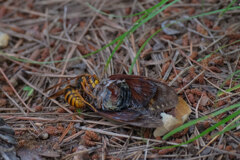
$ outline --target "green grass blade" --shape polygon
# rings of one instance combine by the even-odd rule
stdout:
[[[8,54],[4,53],[1,51],[0,50],[0,55],[5,56],[13,60],[26,63],[34,64],[43,65],[47,64],[58,63],[64,62],[67,60],[60,60],[54,61],[42,62],[31,60],[20,58],[13,56],[9,56]],[[83,56],[79,56],[74,58],[69,59],[68,61],[74,61],[84,58],[86,58],[99,52],[114,44],[121,39],[125,35],[121,35],[106,45],[99,49],[93,52],[87,54]]]
[[[181,143],[177,145],[167,146],[161,147],[157,147],[157,149],[164,149],[177,147],[183,145],[188,144],[205,135],[212,131],[221,125],[222,125],[231,120],[240,114],[240,110],[237,110],[237,111],[230,115],[225,118],[214,125],[208,128],[204,131],[200,133],[200,134],[189,140],[185,142]],[[238,104],[239,105],[240,107],[240,104]]]
[[[224,133],[234,129],[234,128],[238,128],[236,127],[240,126],[240,123],[238,123],[228,126],[221,131],[216,134],[213,136],[212,137],[218,136],[219,135],[224,134]]]
[[[220,88],[224,88],[223,87],[228,80],[232,78],[239,73],[240,73],[240,70],[238,70],[236,71],[227,77],[227,78],[220,87]],[[240,86],[238,85],[236,86],[235,86],[232,88],[226,90],[226,91],[229,92],[230,92],[239,88],[240,88]],[[218,97],[223,95],[225,93],[221,91],[220,90],[217,94]],[[227,91],[227,90],[231,90],[229,91]]]
[[[105,68],[106,69],[110,63],[113,56],[121,45],[124,39],[125,38],[121,39],[117,44],[115,48],[114,46],[114,49],[111,54],[108,58],[106,63]]]
[[[163,6],[161,5],[163,5],[169,0],[163,0],[155,6],[151,8],[152,9],[141,17],[139,19],[132,28],[123,34],[124,35],[120,41],[116,46],[108,59],[105,66],[105,70],[107,68],[112,58],[116,51],[120,46],[125,38],[126,37],[132,33],[138,28],[145,23],[151,19],[163,10],[170,6],[171,5],[175,3],[180,0],[176,0],[172,2],[160,9],[159,8]]]
[[[237,0],[233,0],[226,8],[224,11],[223,10],[219,16],[220,17],[229,10],[229,9],[236,1]]]
[[[220,51],[219,50],[223,49],[227,47],[237,43],[240,42],[240,40],[237,40],[229,44],[224,45],[220,47],[213,52],[212,52],[204,57],[203,58],[199,58],[197,61],[197,62],[201,62],[201,61],[210,57],[212,57],[210,56],[216,53]]]
[[[158,30],[149,37],[140,48],[137,53],[132,62],[129,70],[129,74],[132,74],[132,71],[137,59],[138,59],[142,51],[150,40],[158,33],[163,30],[162,29],[161,27],[159,30]],[[195,18],[201,17],[204,16],[218,13],[224,11],[224,9],[220,9],[222,10],[211,11],[206,13],[203,13],[198,15],[192,16],[188,18],[181,19],[175,22],[181,22]],[[228,10],[230,10],[239,9],[240,7],[231,7],[233,8],[228,8]],[[234,41],[232,44],[231,42],[231,45],[239,42],[240,40],[236,40],[238,41]],[[170,24],[165,27],[168,27],[172,25],[174,24]],[[222,48],[224,48],[225,47],[229,45],[230,44],[226,45]],[[219,48],[216,52],[221,49],[223,49],[221,48]],[[208,55],[209,58],[212,55]],[[212,52],[211,54],[213,54]]]
[[[28,97],[32,95],[34,90],[34,89],[28,86],[25,86],[23,89],[23,90],[28,92],[27,95]]]
[[[149,37],[143,44],[138,51],[135,57],[134,58],[134,59],[131,64],[129,71],[129,75],[131,75],[133,71],[134,66],[136,63],[136,62],[140,55],[142,51],[151,39],[157,34],[161,31],[163,30],[161,29],[158,30]]]
[[[8,56],[10,55],[4,53],[1,51],[0,50],[0,55],[5,56],[14,60],[26,63],[43,65],[46,64],[59,63],[67,61],[65,60],[51,61],[45,62],[41,62],[30,60],[25,59],[12,56]],[[97,53],[101,51],[114,44],[121,39],[127,37],[124,35],[125,34],[121,35],[112,41],[101,48],[95,51],[85,55],[69,59],[69,61],[75,61],[84,58],[88,57]],[[149,9],[144,16],[142,16],[143,18],[140,18],[139,21],[138,20],[132,29],[131,29],[127,35],[128,35],[134,31],[141,25],[147,21],[150,19],[146,19],[144,20],[146,21],[142,21],[143,19],[144,18],[152,12],[156,9],[158,9],[160,8],[159,7],[165,3],[166,3],[166,1],[162,1],[155,6]],[[203,13],[192,17],[179,20],[179,21],[183,21],[188,20],[190,19],[204,16],[218,13],[223,11],[227,9],[226,8],[218,10],[207,12],[208,13]],[[234,7],[228,8],[228,11],[238,9],[240,8],[240,6],[236,6],[238,7]],[[234,44],[240,41],[240,40],[239,40],[232,44]],[[159,10],[155,13],[159,14]],[[150,18],[154,16],[154,15],[150,15],[152,16],[148,18],[152,19]],[[138,53],[135,58],[140,56],[138,55]],[[173,1],[174,3],[178,1]],[[130,66],[134,65],[134,63]],[[169,3],[168,6],[166,7],[169,7]],[[145,47],[140,47],[143,48]],[[141,20],[141,24],[140,23]],[[159,32],[158,30],[157,32]],[[135,59],[134,61],[136,61]]]
[[[163,140],[165,140],[174,134],[178,132],[183,130],[184,129],[197,123],[201,122],[205,120],[216,116],[223,113],[233,109],[236,108],[240,107],[240,103],[239,103],[232,105],[228,107],[224,108],[209,115],[205,116],[202,117],[194,120],[190,121],[187,123],[173,130],[167,134],[163,137]]]
[[[78,114],[80,114],[84,111],[80,108],[76,108],[78,109],[76,110]]]
[[[226,89],[225,92],[231,92],[240,88],[240,84],[237,85],[231,88]],[[222,96],[220,95],[226,94],[222,91],[221,91],[216,95],[218,96]]]
[[[98,13],[109,17],[120,18],[127,18],[136,16],[141,15],[147,12],[148,9],[144,11],[129,15],[125,16],[118,16],[113,14],[109,14],[102,11],[96,8],[87,2],[86,1],[86,5],[93,10]]]

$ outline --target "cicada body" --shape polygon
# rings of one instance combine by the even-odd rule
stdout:
[[[153,128],[161,125],[162,122],[160,114],[165,111],[175,107],[178,103],[178,98],[176,93],[174,89],[164,84],[159,81],[145,77],[139,76],[123,75],[113,75],[107,78],[102,80],[96,87],[93,92],[93,95],[96,96],[94,105],[101,115],[107,118],[137,126],[143,126],[149,128]]]
[[[177,103],[177,95],[174,90],[170,87],[156,80],[151,79],[146,77],[139,76],[123,75],[113,75],[106,79],[103,79],[99,85],[94,89],[93,93],[97,98],[95,104],[97,108],[105,111],[119,111],[126,108],[138,110],[139,109],[146,109],[150,111],[162,111],[174,107]]]

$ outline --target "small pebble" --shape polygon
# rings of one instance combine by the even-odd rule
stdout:
[[[45,132],[44,132],[40,134],[39,137],[40,139],[45,140],[49,138],[49,134]]]

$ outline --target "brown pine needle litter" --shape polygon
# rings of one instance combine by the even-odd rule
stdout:
[[[176,126],[157,131],[164,134],[184,123],[193,122],[199,118],[240,103],[240,56],[239,52],[240,34],[240,7],[236,0],[231,1],[207,0],[202,2],[193,0],[187,1],[171,1],[167,0],[159,1],[149,0],[135,1],[115,0],[95,1],[97,0],[83,1],[45,0],[22,0],[18,1],[4,0],[0,3],[0,116],[15,132],[14,136],[19,143],[15,146],[16,154],[24,160],[27,156],[50,159],[145,159],[240,159],[239,116],[223,121],[238,112],[239,108],[226,111],[216,116],[189,125],[165,140],[163,136],[154,136],[155,128],[151,129],[116,122],[103,117],[88,107],[77,109],[68,105],[64,100],[64,96],[60,96],[54,99],[47,98],[64,87],[75,83],[73,79],[78,75],[85,74],[96,75],[101,80],[115,74],[128,74],[139,75],[155,79],[173,88],[186,105],[184,111],[167,110],[161,115],[167,115],[178,122]],[[184,143],[199,135],[202,135],[191,143]],[[61,82],[63,83],[47,91],[46,89]],[[160,148],[179,144],[181,145],[174,148]],[[94,106],[92,100],[85,98],[86,102]],[[4,151],[0,151],[0,159],[6,155]],[[222,123],[209,132],[205,132],[219,123]],[[188,116],[181,116],[187,111]],[[86,98],[85,93],[78,91]]]

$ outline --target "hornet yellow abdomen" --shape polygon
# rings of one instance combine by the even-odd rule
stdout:
[[[76,107],[77,108],[81,108],[85,107],[85,103],[84,103],[85,101],[81,95],[80,96],[79,90],[72,87],[67,87],[65,90],[65,101],[72,106]]]

